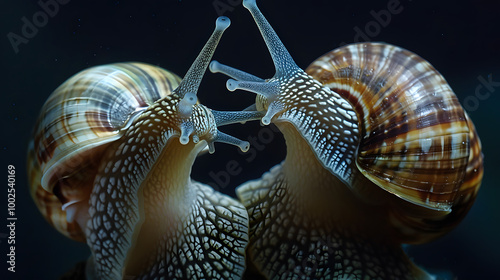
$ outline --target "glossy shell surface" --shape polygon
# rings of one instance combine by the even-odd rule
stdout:
[[[180,79],[177,75],[158,67],[142,63],[118,63],[89,68],[78,73],[66,81],[53,92],[44,105],[33,133],[33,140],[30,144],[28,155],[28,164],[32,195],[38,207],[47,220],[62,233],[72,238],[83,241],[81,230],[74,223],[67,223],[66,214],[62,209],[63,205],[89,195],[94,181],[80,183],[75,185],[72,176],[89,177],[96,172],[95,167],[99,162],[103,150],[112,142],[120,138],[137,115],[157,100],[170,94],[178,86]]]
[[[454,93],[443,77],[425,60],[413,53],[392,45],[376,43],[365,43],[345,46],[331,51],[312,63],[305,71],[325,86],[338,93],[353,105],[360,121],[360,139],[356,165],[366,177],[382,188],[412,203],[433,209],[449,211],[464,183],[469,162],[475,156],[481,158],[477,134]],[[472,172],[482,175],[482,164],[475,163]]]

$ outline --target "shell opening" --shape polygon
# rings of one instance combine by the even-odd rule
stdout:
[[[68,223],[72,223],[75,219],[75,216],[78,209],[76,206],[76,204],[80,202],[80,200],[75,200],[66,203],[62,205],[61,209],[66,212],[66,219]]]
[[[130,115],[123,125],[124,126],[120,129],[123,130],[123,131],[128,129],[141,115],[147,108],[148,107],[136,107],[134,111],[130,113]]]

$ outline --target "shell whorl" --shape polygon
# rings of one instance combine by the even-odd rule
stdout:
[[[449,209],[464,179],[470,151],[469,128],[464,112],[455,95],[442,76],[427,62],[413,53],[391,45],[375,43],[364,43],[342,47],[323,56],[311,64],[306,71],[325,86],[338,93],[351,103],[359,116],[361,131],[357,162],[359,169],[371,180],[388,191],[416,204],[442,210]]]
[[[67,236],[83,241],[80,230],[66,223],[66,213],[61,209],[63,202],[63,194],[59,194],[59,199],[52,193],[55,186],[60,180],[88,169],[98,161],[101,153],[96,150],[102,149],[110,143],[120,138],[138,113],[158,100],[170,94],[178,86],[180,79],[177,75],[158,67],[141,63],[118,63],[89,68],[76,74],[56,89],[43,106],[35,128],[28,158],[28,166],[30,170],[31,192],[42,214],[60,231]],[[86,193],[90,192],[91,186],[84,186]]]
[[[179,83],[181,79],[176,75],[158,67],[140,63],[119,63],[115,64],[94,67],[83,71],[74,76],[55,90],[42,109],[42,113],[35,138],[35,148],[42,163],[42,170],[49,170],[62,161],[76,152],[81,152],[117,139],[123,134],[135,115],[158,100],[172,93]],[[42,184],[46,190],[51,191],[50,175],[42,180]],[[78,145],[78,150],[74,149],[74,144]]]
[[[442,214],[423,211],[419,214],[413,210],[407,211],[391,211],[401,222],[400,227],[405,229],[412,228],[411,237],[402,237],[408,242],[423,242],[437,237],[449,231],[463,218],[474,201],[482,178],[482,156],[479,139],[476,130],[450,87],[440,73],[426,61],[414,53],[395,46],[379,43],[363,43],[345,46],[334,50],[314,61],[305,71],[331,90],[338,93],[352,104],[358,116],[360,127],[360,141],[357,153],[357,167],[372,182],[383,189],[411,203],[434,210],[439,210]]]

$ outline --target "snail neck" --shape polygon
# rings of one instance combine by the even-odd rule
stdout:
[[[239,187],[237,194],[245,204],[250,215],[250,240],[248,249],[248,257],[255,266],[255,270],[270,279],[279,278],[284,272],[290,275],[306,275],[316,279],[322,279],[337,275],[341,278],[360,277],[366,272],[358,264],[369,263],[373,266],[367,270],[379,271],[388,278],[401,279],[427,279],[425,273],[414,266],[401,249],[400,243],[391,236],[387,207],[383,204],[368,203],[357,195],[319,162],[308,144],[292,124],[284,122],[275,123],[283,134],[287,145],[287,157],[283,163],[273,168],[258,181],[252,181]],[[314,266],[306,265],[313,259]],[[341,264],[337,259],[341,255]]]
[[[197,156],[206,144],[204,141],[195,144],[191,141],[183,146],[176,137],[169,140],[156,162],[153,166],[142,186],[143,190],[144,210],[147,217],[157,217],[162,220],[162,225],[171,227],[169,222],[165,223],[165,220],[175,222],[180,216],[185,215],[190,206],[190,202],[195,199],[191,186],[191,180],[190,176],[192,167]]]
[[[281,122],[276,124],[282,132],[286,141],[287,149],[287,155],[283,165],[283,173],[285,178],[287,178],[287,193],[297,203],[295,211],[302,215],[306,215],[305,220],[309,220],[319,221],[319,225],[329,225],[335,229],[349,227],[351,231],[365,231],[373,227],[380,228],[386,226],[383,221],[384,209],[375,205],[370,205],[353,193],[352,190],[329,171],[323,167],[319,160],[317,159],[308,143],[302,137],[297,130],[292,124],[285,122]],[[383,232],[383,230],[377,230],[377,232]]]
[[[161,245],[167,240],[175,237],[184,224],[191,211],[191,207],[196,198],[196,191],[192,186],[190,175],[192,166],[198,154],[206,145],[205,141],[195,144],[191,141],[185,145],[181,144],[177,138],[169,140],[159,157],[141,186],[142,192],[140,199],[141,218],[142,224],[138,233],[133,251],[127,262],[125,275],[137,275],[152,263]]]
[[[164,204],[168,202],[183,200],[184,195],[190,191],[188,187],[191,183],[190,177],[192,166],[198,154],[206,145],[205,141],[195,144],[191,141],[186,144],[181,144],[177,138],[172,138],[167,143],[142,185],[145,202],[148,201],[152,202],[155,201]]]

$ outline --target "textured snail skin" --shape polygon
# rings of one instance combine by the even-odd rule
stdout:
[[[249,278],[259,275],[269,279],[433,279],[433,277],[413,264],[401,249],[401,243],[423,243],[441,236],[453,228],[465,215],[475,199],[483,173],[480,141],[473,125],[444,79],[430,64],[413,53],[391,45],[371,43],[350,45],[332,51],[314,62],[304,71],[297,66],[270,25],[258,9],[255,2],[246,0],[242,4],[252,13],[275,63],[276,73],[272,78],[265,80],[214,61],[210,66],[211,72],[220,72],[232,77],[227,83],[228,90],[243,89],[257,94],[255,108],[266,112],[261,122],[266,125],[273,122],[283,134],[287,145],[287,155],[284,161],[257,180],[248,182],[238,187],[237,195],[248,210],[250,222],[248,256]]]
[[[52,225],[67,236],[80,241],[86,240],[93,254],[85,266],[86,279],[240,279],[245,268],[245,250],[248,240],[248,217],[244,206],[235,200],[191,179],[191,168],[197,155],[208,146],[211,153],[214,149],[213,142],[222,142],[236,145],[242,150],[248,150],[248,142],[241,141],[217,130],[217,126],[261,118],[260,112],[218,112],[196,103],[198,87],[223,31],[229,26],[229,19],[222,17],[217,20],[216,29],[182,81],[176,76],[161,68],[140,63],[123,63],[100,66],[85,70],[71,78],[55,91],[44,106],[28,152],[28,165],[32,195],[41,212]]]

